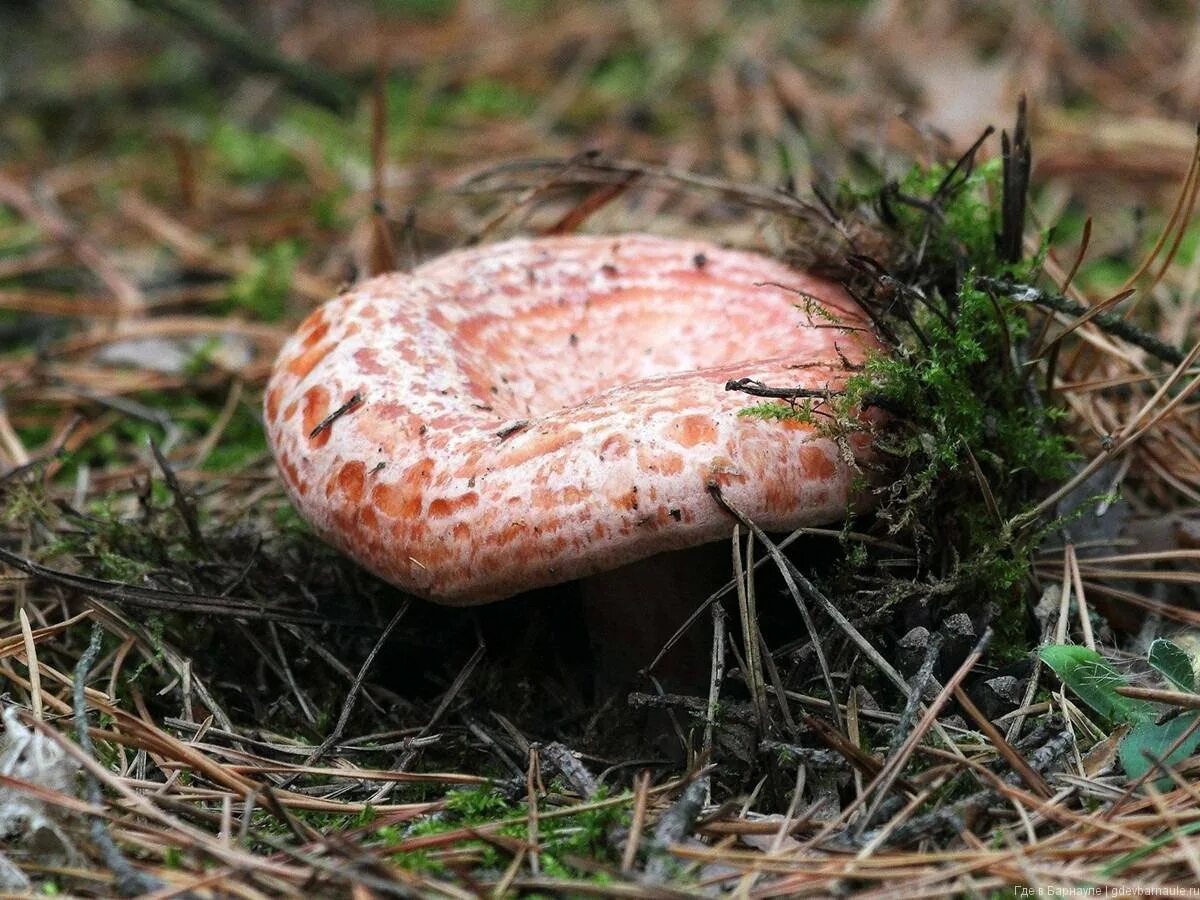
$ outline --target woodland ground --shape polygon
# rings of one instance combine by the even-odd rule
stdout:
[[[1200,108],[1200,12],[1194,2],[916,3],[425,0],[242,4],[197,0],[24,0],[0,6],[0,670],[5,729],[0,758],[0,890],[51,895],[370,896],[1014,895],[1028,888],[1161,895],[1200,883],[1197,665],[1200,616],[1200,230],[1189,223],[1200,185],[1195,144]],[[448,610],[406,598],[316,541],[286,501],[261,432],[261,388],[280,341],[340,284],[475,240],[574,228],[690,235],[776,253],[847,279],[895,345],[840,398],[746,401],[756,416],[818,418],[836,434],[862,403],[887,402],[898,422],[884,437],[893,460],[878,513],[791,539],[789,570],[760,537],[717,551],[759,568],[699,615],[724,632],[710,693],[662,697],[648,678],[632,696],[596,696],[578,598],[570,585],[474,610]],[[668,744],[645,740],[650,708],[671,710]],[[797,607],[812,609],[815,643]]]

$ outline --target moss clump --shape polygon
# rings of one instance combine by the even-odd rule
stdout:
[[[1009,656],[1027,653],[1027,606],[1023,583],[1044,525],[1015,529],[1008,524],[1051,483],[1067,476],[1073,455],[1061,426],[1063,411],[1044,405],[1035,388],[1027,309],[986,287],[999,279],[1034,280],[1040,260],[1008,261],[1000,234],[1012,225],[1003,219],[1014,198],[1005,199],[1005,172],[999,162],[974,166],[969,156],[955,165],[913,169],[904,178],[867,192],[843,187],[831,204],[841,233],[857,236],[856,247],[841,246],[834,263],[871,315],[890,350],[870,357],[837,395],[752,405],[743,414],[760,418],[787,418],[805,422],[840,440],[867,427],[861,412],[876,407],[889,413],[884,424],[873,426],[873,441],[884,459],[877,472],[865,473],[877,497],[877,529],[912,549],[900,567],[894,551],[878,554],[859,544],[846,558],[837,593],[859,599],[863,613],[881,617],[901,603],[917,600],[932,618],[958,609],[978,614],[986,603],[994,605],[995,655]],[[864,245],[873,249],[869,259],[860,252]]]

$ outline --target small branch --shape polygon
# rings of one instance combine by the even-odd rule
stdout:
[[[397,625],[407,612],[409,605],[406,600],[383,630],[361,665],[347,694],[337,721],[333,729],[317,748],[305,759],[304,766],[313,766],[334,746],[341,740],[350,717],[355,707],[360,692],[378,654]],[[295,776],[284,781],[283,787],[288,786],[295,780]]]
[[[834,398],[845,396],[845,392],[841,390],[796,387],[788,388],[770,386],[751,378],[729,379],[725,385],[725,390],[741,392],[751,396],[792,401],[803,399],[813,399],[829,402]],[[869,394],[863,396],[862,405],[864,409],[873,407],[881,409],[898,416],[904,415],[904,410],[891,401],[879,395]]]
[[[845,395],[843,391],[833,391],[828,389],[794,388],[781,388],[768,386],[759,381],[748,377],[726,381],[725,391],[737,391],[753,396],[766,398],[791,400],[802,399],[818,399],[829,401],[832,397]]]
[[[342,78],[315,65],[285,56],[261,36],[250,33],[224,14],[222,10],[204,0],[133,0],[134,4],[145,9],[169,15],[198,35],[218,45],[246,69],[279,77],[290,92],[339,113],[347,111],[353,104],[355,93],[353,86]]]
[[[1164,362],[1177,366],[1183,362],[1185,355],[1183,351],[1142,330],[1119,316],[1111,313],[1098,313],[1090,320],[1103,330],[1139,347]],[[1089,313],[1089,308],[1058,294],[1050,293],[1028,285],[985,277],[977,280],[985,287],[998,291],[1010,300],[1029,303],[1064,314],[1078,317]]]

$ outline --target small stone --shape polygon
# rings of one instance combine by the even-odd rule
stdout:
[[[907,673],[915,673],[925,658],[931,637],[929,630],[923,626],[916,626],[904,635],[897,643],[896,648],[901,669]]]
[[[1176,537],[1180,547],[1192,549],[1200,549],[1200,520],[1188,519],[1181,519],[1176,526]]]
[[[870,692],[866,688],[861,685],[856,685],[854,689],[857,702],[860,710],[880,711],[881,707]]]
[[[989,719],[995,719],[1017,708],[1023,699],[1023,686],[1020,680],[1011,675],[1000,675],[987,680],[981,686],[978,699],[981,709]]]
[[[952,660],[957,660],[965,657],[974,647],[977,637],[974,627],[969,616],[964,613],[956,613],[946,618],[941,624],[939,631],[946,642],[945,651],[948,658]]]

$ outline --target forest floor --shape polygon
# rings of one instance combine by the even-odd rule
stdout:
[[[1200,882],[1200,693],[1200,229],[1190,224],[1199,189],[1200,23],[1193,4],[828,2],[424,0],[236,4],[199,0],[25,0],[0,7],[0,893],[52,895],[261,896],[1008,896],[1033,890],[1171,896]],[[771,253],[845,277],[893,338],[894,356],[867,370],[859,397],[890,397],[895,470],[876,512],[822,529],[715,547],[733,561],[717,598],[695,597],[700,627],[718,630],[711,689],[691,697],[663,692],[651,677],[612,697],[597,692],[580,599],[572,585],[473,609],[447,609],[406,597],[318,541],[288,502],[262,433],[261,391],[278,348],[305,315],[347,283],[475,241],[569,229],[685,235]],[[782,403],[754,414],[812,418],[812,408]]]

